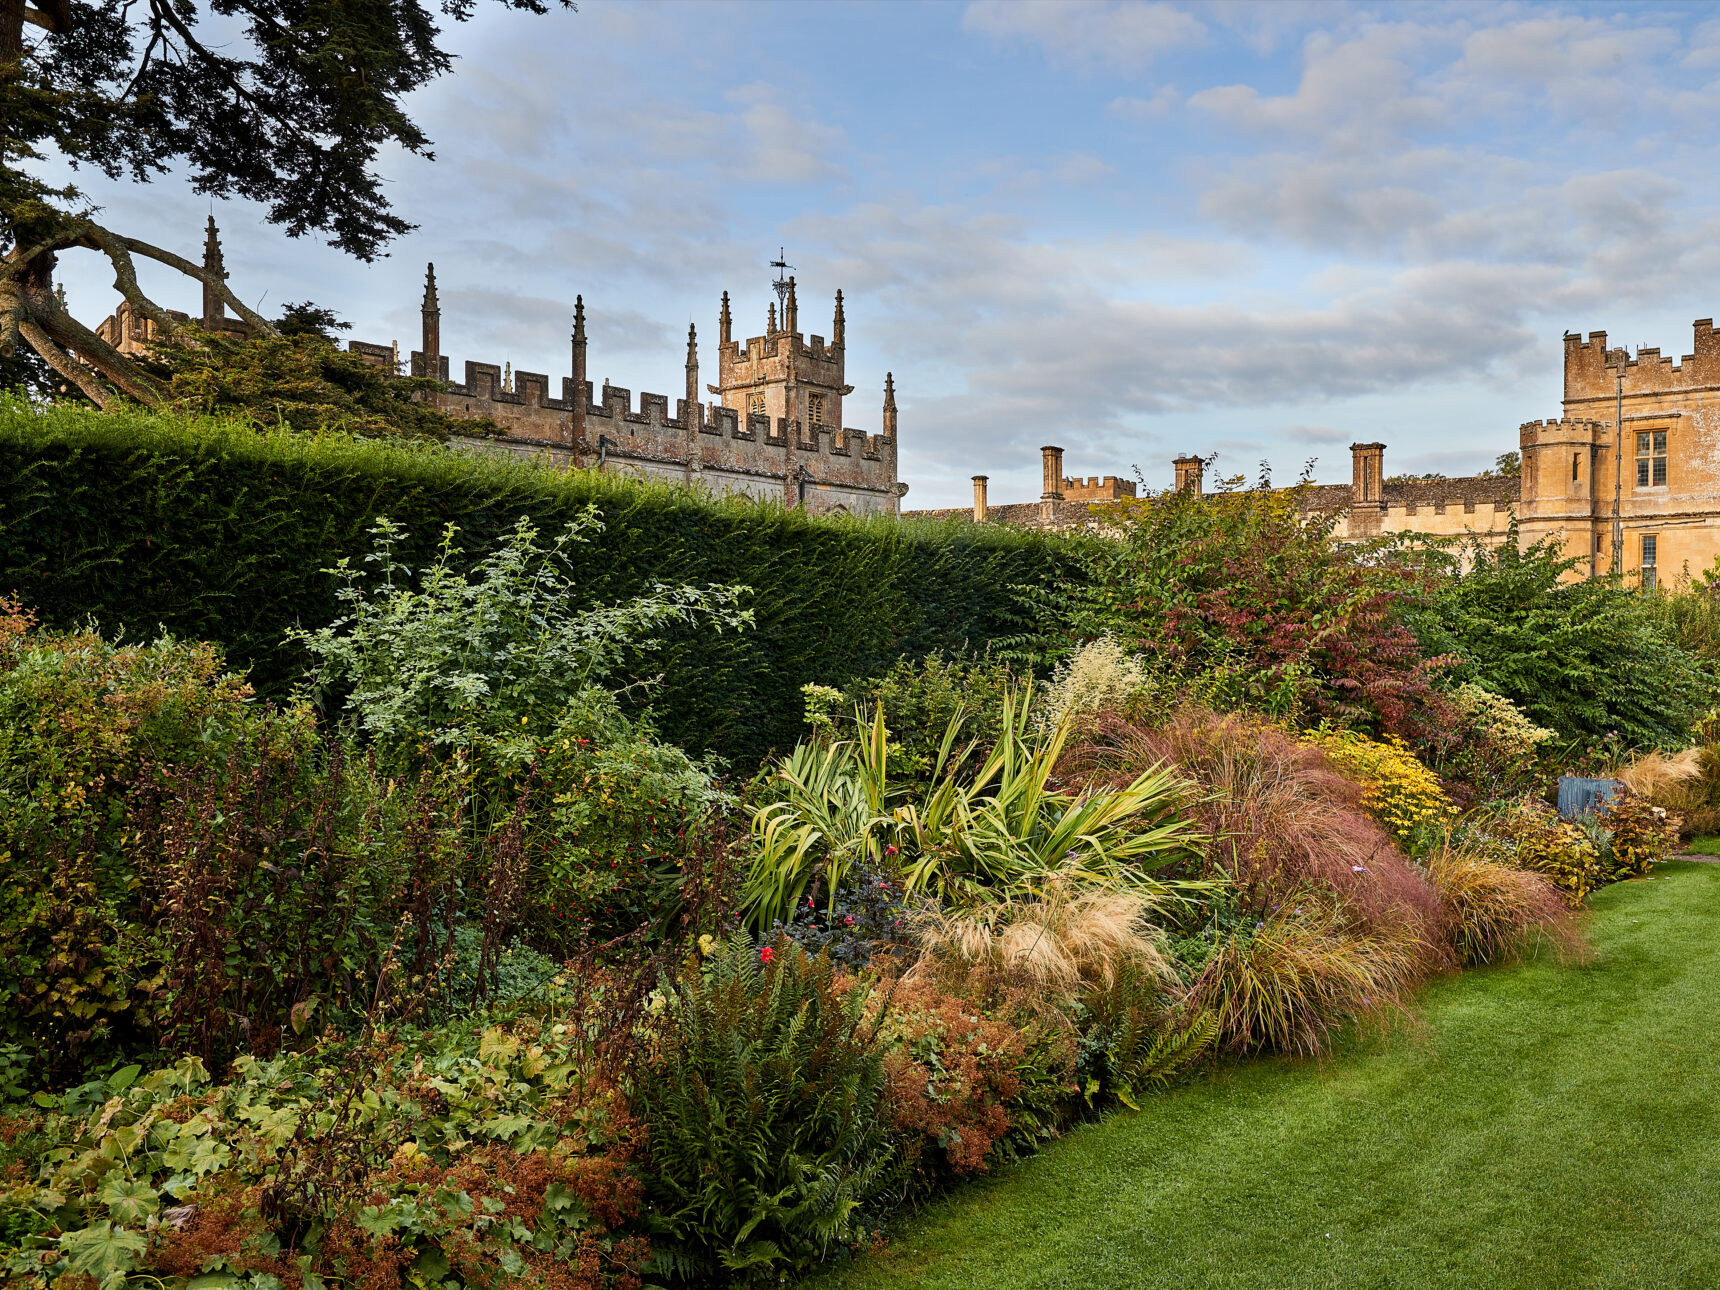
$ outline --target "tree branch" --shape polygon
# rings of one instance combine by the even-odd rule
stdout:
[[[71,30],[72,18],[69,0],[40,0],[41,8],[24,7],[22,16],[25,22],[43,28],[53,34],[65,34]]]
[[[17,322],[18,332],[52,368],[77,386],[99,408],[106,408],[112,400],[112,393],[96,376],[94,372],[75,360],[55,343],[32,320],[24,319]]]
[[[128,250],[156,260],[214,288],[226,303],[250,326],[263,335],[274,335],[276,330],[273,325],[245,305],[228,287],[222,278],[206,271],[191,261],[135,238],[115,234],[102,228],[100,231]]]
[[[95,247],[107,255],[115,270],[115,285],[127,301],[152,321],[167,335],[173,334],[178,328],[168,313],[143,294],[137,282],[135,265],[129,252],[108,230],[92,226],[90,231]]]
[[[159,404],[161,395],[154,385],[127,357],[62,309],[50,296],[47,300],[29,301],[29,310],[33,320],[40,323],[55,340],[75,351],[80,359],[97,361],[88,364],[125,393],[147,405]]]

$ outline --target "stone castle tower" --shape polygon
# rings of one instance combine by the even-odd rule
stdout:
[[[1606,574],[1615,568],[1629,580],[1644,585],[1706,571],[1720,554],[1720,331],[1706,318],[1694,321],[1692,351],[1677,360],[1654,347],[1639,347],[1633,359],[1627,350],[1608,347],[1605,331],[1565,334],[1563,416],[1523,424],[1520,429],[1523,489],[1520,517],[1525,540],[1558,535],[1566,553],[1590,574]]]

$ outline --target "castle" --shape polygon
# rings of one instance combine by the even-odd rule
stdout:
[[[1351,444],[1352,477],[1348,484],[1308,486],[1300,493],[1306,509],[1335,514],[1334,539],[1350,542],[1392,533],[1473,538],[1495,547],[1508,539],[1514,515],[1522,546],[1552,537],[1577,564],[1573,576],[1601,576],[1617,570],[1635,584],[1652,588],[1663,575],[1700,574],[1720,556],[1720,337],[1709,318],[1695,321],[1693,351],[1677,363],[1654,348],[1607,350],[1605,332],[1565,335],[1563,416],[1519,427],[1520,472],[1442,479],[1394,479],[1386,474],[1385,443]],[[1064,477],[1061,447],[1042,448],[1043,487],[1039,501],[990,506],[986,494],[987,476],[974,476],[974,507],[913,513],[1063,529],[1103,523],[1094,506],[1136,494],[1133,483]],[[1173,460],[1175,490],[1202,492],[1203,460],[1186,454]]]
[[[775,283],[783,312],[770,303],[764,335],[735,341],[729,295],[724,291],[718,321],[718,381],[703,388],[719,400],[708,405],[701,397],[696,329],[689,326],[683,391],[671,416],[668,396],[642,392],[635,412],[630,390],[604,382],[598,399],[587,376],[587,335],[583,297],[575,298],[569,372],[552,396],[550,376],[466,360],[461,382],[450,381],[450,358],[442,352],[439,299],[433,264],[428,267],[421,309],[421,348],[410,352],[410,372],[444,383],[431,397],[441,411],[458,418],[487,418],[504,428],[502,436],[456,436],[457,447],[548,457],[568,465],[678,482],[708,491],[775,499],[813,512],[896,513],[907,487],[897,479],[897,411],[892,373],[885,375],[880,433],[868,434],[843,425],[843,399],[854,392],[845,377],[845,318],[842,292],[836,292],[830,339],[800,332],[796,280],[790,276]],[[125,353],[148,346],[155,327],[123,301],[97,332]],[[205,287],[202,326],[243,336],[243,324],[226,317],[219,297]],[[399,348],[352,340],[348,350],[400,371]],[[225,277],[217,231],[211,217],[206,236],[204,268]]]

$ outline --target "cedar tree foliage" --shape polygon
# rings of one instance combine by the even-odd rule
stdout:
[[[95,222],[91,205],[75,187],[55,187],[31,175],[28,164],[53,157],[142,182],[182,162],[198,192],[266,203],[269,219],[296,237],[312,229],[328,234],[331,243],[367,262],[391,239],[413,228],[390,208],[375,164],[379,149],[390,144],[430,158],[430,142],[401,106],[404,96],[450,69],[453,58],[437,44],[441,32],[431,11],[415,0],[357,3],[313,0],[0,0],[0,356],[26,345],[90,399],[105,406],[117,392],[151,405],[163,398],[157,379],[68,314],[52,288],[56,256],[71,248],[95,249],[111,261],[118,290],[166,335],[176,330],[170,318],[137,285],[135,256],[153,259],[212,287],[257,336],[273,335],[273,327],[194,262]],[[476,0],[441,0],[441,13],[457,22],[470,18]],[[555,0],[498,0],[511,8],[545,13]]]

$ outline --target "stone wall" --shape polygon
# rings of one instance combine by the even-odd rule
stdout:
[[[1693,351],[1676,362],[1653,347],[1640,348],[1633,359],[1623,350],[1608,351],[1606,332],[1566,335],[1563,417],[1524,423],[1519,432],[1525,483],[1520,513],[1525,541],[1556,535],[1568,555],[1580,561],[1576,576],[1606,573],[1612,569],[1613,507],[1616,490],[1623,543],[1621,570],[1631,581],[1644,581],[1646,551],[1653,546],[1652,577],[1664,582],[1706,570],[1720,554],[1720,337],[1709,318],[1695,321]],[[1656,483],[1655,459],[1664,461],[1664,482]],[[1638,481],[1638,461],[1648,464],[1647,482]],[[1622,400],[1623,454],[1616,429]]]

